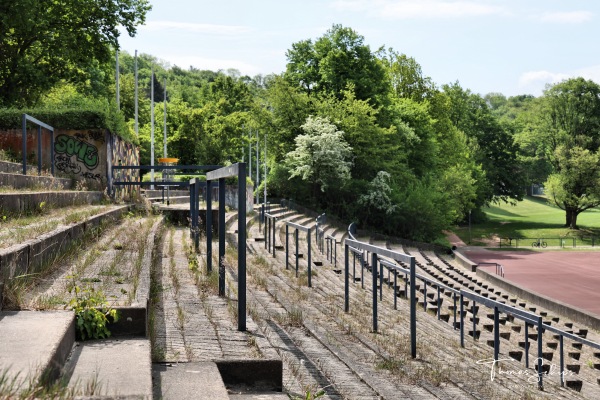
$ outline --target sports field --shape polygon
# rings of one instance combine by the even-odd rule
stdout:
[[[531,291],[538,293],[600,316],[600,247],[581,251],[581,245],[591,245],[591,236],[600,236],[600,210],[594,209],[581,213],[578,220],[579,230],[571,230],[563,226],[565,221],[564,212],[542,197],[528,197],[514,206],[504,204],[490,207],[485,210],[490,220],[482,224],[473,224],[471,228],[471,244],[480,245],[464,247],[458,249],[473,262],[488,262],[499,263],[504,267],[505,279]],[[531,242],[538,238],[564,238],[566,244],[573,244],[572,238],[576,238],[579,248],[576,252],[572,248],[558,249],[558,241],[555,249],[531,249]],[[500,237],[509,237],[518,239],[526,249],[510,250],[497,248]],[[465,243],[469,243],[468,227],[463,227],[455,231]],[[554,245],[555,239],[547,239],[550,248]],[[595,239],[596,246],[600,244],[600,239]]]
[[[558,247],[561,239],[568,245],[573,243],[572,239],[576,238],[576,245],[591,245],[591,238],[596,236],[596,242],[600,242],[600,209],[590,209],[578,215],[578,230],[573,230],[565,227],[565,212],[557,207],[545,198],[540,196],[527,197],[522,201],[512,205],[504,203],[483,208],[489,220],[480,223],[472,222],[470,235],[468,225],[457,227],[454,231],[465,243],[490,247],[498,247],[500,238],[513,238],[513,246],[517,238],[521,247],[531,247],[531,243],[538,238],[547,238],[548,245]]]

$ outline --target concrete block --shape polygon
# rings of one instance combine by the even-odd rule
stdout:
[[[268,388],[275,391],[281,391],[283,387],[282,360],[268,360],[262,359],[260,360],[220,360],[216,362],[223,381],[227,384],[243,384],[251,386],[258,386],[264,388]]]
[[[147,323],[147,306],[141,307],[113,307],[119,312],[119,321],[108,324],[108,329],[110,330],[112,335],[116,337],[121,336],[133,336],[146,337],[148,332]]]

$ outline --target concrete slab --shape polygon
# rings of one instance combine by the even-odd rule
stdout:
[[[161,398],[165,400],[183,400],[187,399],[208,400],[228,400],[229,396],[222,379],[216,364],[212,362],[200,362],[198,363],[170,363],[154,364],[153,368],[154,390],[154,395],[156,399]]]
[[[18,377],[18,382],[22,383],[32,378],[44,376],[50,380],[56,379],[72,348],[75,338],[75,318],[73,312],[63,311],[5,311],[0,313],[0,371],[8,371],[9,377]]]
[[[145,339],[111,339],[77,343],[64,375],[70,376],[69,387],[76,388],[78,392],[90,395],[113,396],[124,397],[129,396],[145,399],[152,399],[151,359],[150,350],[150,342]],[[96,393],[84,393],[93,382],[98,388]]]

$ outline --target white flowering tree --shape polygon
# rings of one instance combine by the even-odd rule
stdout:
[[[326,118],[309,116],[301,127],[304,133],[295,137],[295,149],[286,155],[286,164],[290,172],[290,178],[298,177],[312,184],[315,196],[318,189],[325,192],[328,187],[342,186],[351,179],[352,155],[352,149],[343,137],[344,132],[340,130]]]

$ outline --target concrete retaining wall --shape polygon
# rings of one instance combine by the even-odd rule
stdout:
[[[464,268],[474,273],[477,269],[477,264],[473,262],[466,257],[462,254],[458,252],[453,252],[454,259]]]
[[[0,210],[4,212],[17,213],[29,212],[39,210],[42,203],[45,203],[44,207],[63,207],[76,205],[91,204],[99,203],[103,198],[103,192],[80,191],[66,192],[61,191],[59,192],[45,192],[23,193],[10,193],[0,194]]]

